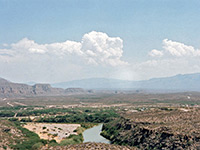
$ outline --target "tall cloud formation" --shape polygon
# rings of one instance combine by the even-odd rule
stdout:
[[[118,37],[110,37],[105,33],[93,31],[86,34],[84,34],[80,42],[74,41],[69,41],[46,44],[39,44],[32,40],[25,38],[15,43],[9,45],[4,43],[0,49],[0,75],[9,79],[16,79],[19,81],[31,81],[29,80],[40,82],[58,82],[70,80],[74,80],[83,78],[100,77],[118,78],[127,80],[137,80],[176,75],[182,73],[182,74],[189,73],[200,72],[200,50],[182,43],[166,39],[163,40],[163,45],[161,50],[153,49],[147,54],[150,56],[147,60],[138,62],[127,62],[122,60],[123,50],[123,40]]]
[[[9,59],[16,56],[21,55],[43,55],[52,56],[60,58],[64,58],[72,55],[81,59],[85,60],[88,64],[103,65],[117,66],[120,65],[127,65],[128,63],[124,61],[121,60],[121,59],[123,52],[123,41],[121,38],[117,37],[110,37],[105,33],[93,31],[92,32],[85,34],[82,38],[81,42],[70,41],[68,40],[64,42],[59,43],[43,44],[39,44],[34,41],[27,38],[25,38],[16,43],[11,44],[9,49],[0,49],[0,57],[5,59],[6,56]]]

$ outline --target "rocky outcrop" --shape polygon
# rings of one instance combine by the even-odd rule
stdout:
[[[82,144],[78,144],[66,146],[56,146],[52,147],[54,146],[48,147],[49,146],[45,147],[45,146],[41,149],[44,150],[135,150],[137,149],[133,147],[123,146],[115,145],[111,144],[99,143],[80,143]]]
[[[3,97],[11,96],[20,95],[31,95],[33,94],[32,87],[25,84],[21,84],[13,83],[1,78],[0,81],[0,96]]]
[[[200,141],[200,137],[190,135],[178,134],[174,134],[166,127],[162,126],[158,127],[155,129],[150,129],[146,127],[145,122],[137,123],[129,119],[121,118],[105,124],[104,123],[102,135],[107,138],[113,143],[123,145],[135,146],[139,148],[140,149],[161,149],[165,150],[170,149],[175,149],[179,150],[188,149],[198,149],[198,142]]]
[[[32,86],[24,84],[16,83],[11,82],[4,79],[0,78],[0,97],[13,97],[30,96],[51,96],[62,95],[66,95],[72,93],[80,93],[87,92],[80,88],[74,88],[64,89],[66,90],[59,88],[54,88],[49,84],[36,84]]]
[[[32,86],[33,93],[36,95],[55,95],[64,94],[64,91],[66,90],[59,88],[52,88],[50,84],[36,84]]]

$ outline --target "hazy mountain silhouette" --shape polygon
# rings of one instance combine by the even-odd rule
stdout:
[[[155,78],[149,80],[135,81],[120,80],[116,79],[98,78],[91,78],[87,79],[77,80],[52,84],[50,84],[54,87],[64,88],[75,87],[83,88],[88,89],[142,89],[161,90],[174,90],[193,91],[200,91],[200,73],[196,73],[192,74],[181,74],[174,76],[171,77]]]

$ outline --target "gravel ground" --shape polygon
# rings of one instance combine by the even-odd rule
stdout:
[[[57,142],[59,143],[62,139],[67,137],[71,135],[72,134],[77,135],[77,133],[73,131],[82,125],[78,124],[65,124],[49,123],[27,123],[24,127],[31,131],[35,132],[36,133],[40,136],[41,139],[52,140],[53,138]]]

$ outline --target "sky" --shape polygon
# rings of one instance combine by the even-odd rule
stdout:
[[[9,80],[17,82],[27,82],[31,81],[38,82],[47,82],[51,83],[90,78],[113,78],[127,80],[144,80],[152,78],[172,76],[178,74],[196,73],[200,71],[200,7],[200,0],[99,0],[0,0],[0,76]]]

